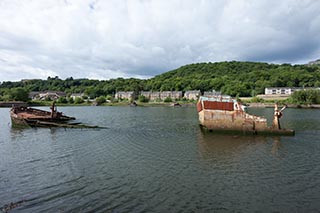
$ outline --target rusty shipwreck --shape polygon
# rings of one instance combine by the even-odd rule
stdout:
[[[54,127],[77,128],[99,128],[96,126],[91,126],[85,125],[79,122],[77,123],[70,123],[71,120],[75,120],[76,118],[64,115],[62,112],[58,112],[54,102],[51,107],[50,106],[51,111],[47,111],[34,108],[30,107],[20,106],[12,106],[10,113],[11,120],[12,124],[12,127]]]
[[[282,115],[282,113],[286,106],[279,110],[277,104],[275,104],[274,118],[272,126],[268,126],[266,118],[246,113],[242,104],[237,101],[229,96],[223,95],[217,95],[208,97],[201,96],[197,103],[197,108],[199,115],[200,126],[210,131],[228,133],[252,134],[254,135],[258,134],[265,135],[293,135],[295,134],[294,130],[288,129],[282,129],[279,120]]]

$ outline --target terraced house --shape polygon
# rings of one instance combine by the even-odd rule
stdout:
[[[320,89],[320,88],[312,87],[304,87],[306,88],[300,87],[273,87],[271,88],[265,88],[265,95],[283,96],[289,96],[295,92],[295,91],[306,90],[311,90]]]
[[[66,93],[61,91],[44,91],[40,92],[30,92],[29,94],[29,98],[31,98],[33,100],[44,100],[48,99],[52,100],[56,100],[60,97],[66,97]]]
[[[133,91],[118,91],[117,93],[116,91],[115,98],[115,99],[122,100],[122,99],[126,99],[130,101],[134,100],[136,97],[136,96]]]
[[[198,99],[201,95],[201,94],[200,90],[194,90],[190,91],[186,91],[184,95],[184,98],[188,100],[198,100]]]

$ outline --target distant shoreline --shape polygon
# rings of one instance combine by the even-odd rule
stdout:
[[[13,106],[13,105],[20,106],[49,106],[53,103],[51,102],[44,102],[40,104],[38,102],[36,103],[30,103],[18,101],[10,101],[8,102],[0,102],[0,108],[9,108]],[[157,107],[161,106],[174,107],[173,102],[169,103],[161,103],[155,102],[143,103],[137,102],[137,106],[146,107]],[[274,108],[274,103],[247,103],[248,108]],[[290,108],[295,108],[314,109],[320,109],[320,104],[302,105],[292,104],[288,104],[287,107]],[[112,103],[104,103],[98,106],[130,106],[130,102],[116,102]],[[79,104],[62,104],[56,103],[58,107],[59,106],[93,106],[93,105],[85,103]],[[195,107],[197,103],[179,103],[181,107]]]
[[[251,103],[247,104],[250,105],[247,107],[252,108],[274,108],[274,103]],[[303,105],[293,104],[288,104],[287,107],[290,108],[305,108],[310,109],[314,108],[318,109],[320,108],[320,104]]]
[[[0,107],[4,107],[5,108],[14,106],[12,105],[18,106],[28,106],[28,103],[27,102],[17,101],[7,101],[9,102],[0,101]]]

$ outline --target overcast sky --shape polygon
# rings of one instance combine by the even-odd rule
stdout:
[[[312,0],[155,0],[0,0],[0,81],[14,81],[24,79],[44,78],[58,76],[63,79],[70,77],[76,78],[107,79],[122,77],[148,78],[179,67],[186,64],[201,62],[213,62],[237,60],[242,61],[258,61],[274,63],[303,63],[320,58],[320,1]]]

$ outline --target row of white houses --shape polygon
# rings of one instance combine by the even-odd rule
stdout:
[[[141,91],[139,95],[141,95],[147,98],[151,101],[161,100],[165,100],[166,98],[170,98],[174,100],[177,99],[185,98],[189,100],[196,100],[200,97],[201,93],[200,90],[194,90],[192,91],[186,91],[183,95],[183,92],[181,91],[164,91],[160,92],[146,91]],[[136,94],[132,91],[118,91],[115,95],[115,99],[125,99],[132,100],[136,98]]]
[[[198,98],[201,94],[200,90],[195,90],[191,91],[186,91],[183,96],[183,91],[167,91],[159,92],[145,91],[141,91],[139,95],[143,95],[151,101],[159,100],[163,100],[167,98],[170,98],[174,100],[176,99],[180,99],[184,97],[189,100],[197,100]],[[48,99],[52,100],[56,100],[60,97],[67,97],[66,93],[59,91],[44,91],[42,92],[30,92],[29,94],[29,98],[33,100],[44,100]],[[136,94],[132,91],[117,91],[114,97],[116,99],[124,99],[133,100],[137,98],[137,94]],[[80,97],[80,98],[84,96],[84,93],[75,93],[70,95],[71,98],[75,99],[76,97]]]
[[[265,95],[269,95],[282,96],[289,96],[295,92],[296,91],[305,90],[320,89],[320,88],[306,87],[307,88],[301,87],[274,87],[270,88],[265,88]]]

